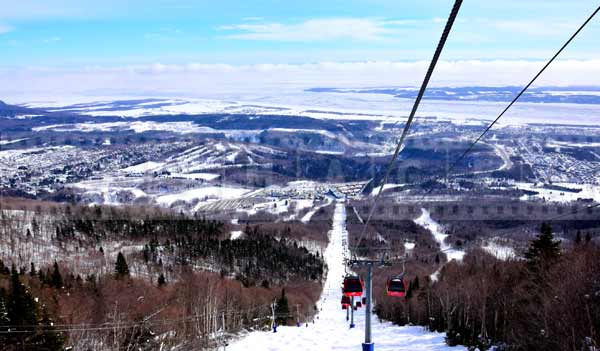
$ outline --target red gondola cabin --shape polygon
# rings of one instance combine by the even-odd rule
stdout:
[[[357,276],[348,276],[344,279],[343,290],[343,294],[346,296],[351,297],[353,296],[358,297],[362,296],[363,289],[364,285],[362,280]]]
[[[401,275],[400,277],[395,277],[388,280],[387,285],[387,295],[389,296],[400,297],[404,297],[406,294],[407,287],[406,286],[406,282]]]

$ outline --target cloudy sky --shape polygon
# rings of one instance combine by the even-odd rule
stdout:
[[[105,91],[110,88],[124,92],[142,88],[153,90],[201,90],[217,85],[224,89],[237,84],[318,86],[323,85],[361,86],[370,85],[416,85],[436,45],[453,0],[307,0],[299,1],[277,0],[127,0],[0,0],[0,79],[11,84],[0,86],[0,95],[22,95],[49,90],[71,92],[76,88],[87,91]],[[577,28],[600,5],[595,0],[509,0],[499,1],[465,0],[443,55],[443,64],[433,83],[438,85],[499,84],[522,84]],[[562,62],[547,73],[544,83],[566,85],[590,85],[600,80],[600,17],[594,20],[561,57]]]

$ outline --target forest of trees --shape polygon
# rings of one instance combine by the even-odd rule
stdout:
[[[278,239],[270,235],[265,235],[259,226],[246,226],[243,239],[232,240],[228,239],[221,240],[188,234],[176,236],[173,245],[166,250],[173,250],[179,264],[185,264],[190,261],[201,259],[205,262],[209,262],[220,269],[223,276],[233,274],[248,287],[264,281],[280,283],[295,277],[312,281],[321,281],[324,271],[324,263],[318,254],[312,254],[305,247],[300,247],[294,242],[288,242],[284,237]]]
[[[29,288],[22,283],[19,273],[14,265],[10,271],[0,260],[0,281],[8,279],[8,289],[4,286],[0,287],[0,344],[3,350],[39,350],[58,351],[63,350],[64,338],[61,334],[56,332],[53,326],[53,321],[47,308],[44,304],[40,304],[33,296]],[[62,284],[61,277],[56,268],[48,281],[49,284]],[[34,269],[30,273],[33,277],[36,273]]]
[[[157,349],[168,346],[183,345],[189,349],[213,347],[222,340],[214,337],[220,332],[234,333],[242,329],[269,328],[271,319],[271,303],[276,302],[278,323],[293,323],[296,312],[303,321],[312,318],[326,268],[320,253],[309,251],[290,238],[296,238],[295,227],[285,225],[275,226],[247,225],[241,238],[231,241],[227,225],[222,222],[154,209],[70,206],[58,205],[49,210],[22,211],[29,224],[8,220],[1,222],[0,230],[7,242],[24,248],[19,244],[36,242],[41,248],[62,253],[52,263],[36,261],[37,253],[30,256],[12,255],[0,267],[0,343],[2,350],[61,350],[67,347],[77,350]],[[79,267],[92,267],[84,272],[73,269],[68,257],[68,246],[73,253],[90,252],[110,268],[95,269],[94,257],[84,257]],[[10,269],[5,265],[15,264],[13,258],[19,258],[19,264]],[[299,306],[291,316],[288,305]],[[31,263],[22,257],[32,257]],[[152,267],[145,271],[140,266]]]
[[[432,284],[429,275],[420,276],[408,273],[409,287],[406,298],[401,299],[386,297],[382,284],[376,284],[377,310],[378,316],[404,326],[409,323],[427,326],[430,330],[447,332],[447,342],[451,345],[461,344],[486,349],[493,345],[499,345],[501,350],[588,350],[600,334],[600,249],[589,237],[576,240],[573,248],[562,248],[560,241],[554,239],[550,225],[543,224],[537,238],[531,242],[525,258],[505,261],[499,260],[481,250],[470,251],[461,263],[451,261],[443,267],[438,281]]]
[[[15,268],[9,269],[0,261],[0,349],[9,351],[38,350],[63,350],[67,347],[77,350],[136,350],[156,349],[177,345],[184,345],[189,349],[201,349],[214,347],[218,341],[214,336],[224,329],[227,337],[242,329],[269,328],[271,320],[271,304],[276,301],[278,323],[290,323],[295,319],[289,314],[288,303],[301,306],[299,318],[303,320],[309,319],[314,311],[314,303],[320,290],[320,284],[299,281],[276,287],[254,287],[246,288],[238,281],[221,278],[217,273],[195,272],[190,269],[178,280],[162,284],[152,284],[145,280],[127,276],[127,261],[115,262],[114,274],[99,277],[89,276],[84,278],[59,270],[49,269],[50,275],[43,270],[26,272]],[[291,293],[285,293],[286,286]]]
[[[178,266],[192,265],[201,262],[203,266],[211,266],[225,276],[232,275],[246,286],[253,286],[264,281],[282,283],[294,278],[316,281],[320,281],[324,273],[324,262],[318,255],[310,252],[305,248],[298,246],[296,242],[286,239],[292,236],[290,226],[285,229],[281,238],[277,238],[261,229],[260,225],[252,226],[247,225],[242,239],[232,240],[223,237],[223,223],[211,220],[176,217],[168,219],[81,219],[64,219],[56,227],[56,240],[65,240],[74,239],[76,233],[95,240],[100,240],[108,236],[115,238],[150,238],[144,248],[143,253],[144,261],[162,265],[168,261]]]

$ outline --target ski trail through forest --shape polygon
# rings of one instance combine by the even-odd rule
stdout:
[[[340,301],[342,297],[341,284],[345,272],[344,265],[344,259],[348,254],[346,222],[346,210],[344,201],[338,201],[335,208],[332,228],[329,232],[329,244],[324,253],[324,257],[328,266],[328,272],[321,297],[317,304],[319,311],[314,321],[308,321],[308,326],[302,323],[300,327],[292,326],[279,326],[276,334],[271,331],[252,332],[245,337],[232,343],[226,350],[240,351],[259,350],[303,351],[326,350],[350,350],[357,351],[361,350],[361,344],[364,339],[364,308],[359,308],[354,315],[356,327],[351,330],[346,319],[346,311],[342,310]],[[444,341],[444,334],[428,332],[424,328],[415,326],[400,327],[387,322],[381,322],[373,315],[372,332],[375,350],[388,351],[418,350],[439,351],[464,351],[465,347],[448,347]]]

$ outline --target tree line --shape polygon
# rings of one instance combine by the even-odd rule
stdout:
[[[466,255],[462,263],[451,261],[442,268],[438,281],[432,282],[429,275],[422,276],[407,274],[409,288],[406,297],[400,300],[386,297],[383,288],[375,292],[378,297],[376,311],[379,317],[404,325],[411,323],[425,326],[433,331],[446,332],[448,345],[461,344],[484,350],[494,346],[499,350],[595,350],[600,336],[600,249],[590,238],[579,238],[571,248],[563,248],[560,241],[554,239],[551,227],[547,224],[543,224],[536,239],[531,242],[523,259],[502,261],[480,250],[473,250]]]
[[[312,317],[325,268],[322,257],[300,246],[288,237],[297,238],[295,226],[276,227],[247,226],[241,239],[230,240],[229,227],[223,222],[156,209],[73,206],[50,204],[47,210],[23,211],[15,221],[7,216],[0,227],[4,236],[17,244],[35,242],[38,248],[58,253],[56,262],[43,261],[37,249],[30,255],[19,256],[15,268],[0,267],[0,345],[8,350],[60,350],[67,348],[82,350],[154,349],[165,346],[198,349],[214,347],[215,337],[223,328],[229,333],[250,328],[269,327],[272,301],[278,300],[280,322],[291,322],[286,305],[299,305],[300,319]],[[80,264],[72,265],[68,254],[79,254]],[[5,257],[9,265],[17,259],[16,255]],[[91,325],[95,328],[73,329],[77,325]],[[52,322],[62,327],[49,328]],[[14,308],[15,301],[25,301]],[[86,267],[85,271],[78,271],[78,267]],[[27,318],[15,319],[19,314]],[[101,267],[96,265],[99,260],[103,262]],[[152,269],[143,269],[144,264]]]

